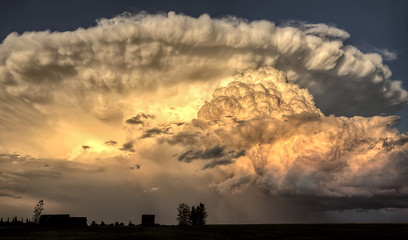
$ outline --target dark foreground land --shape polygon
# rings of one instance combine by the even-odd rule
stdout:
[[[184,239],[188,240],[211,239],[221,239],[223,240],[234,239],[314,239],[318,240],[339,239],[345,240],[354,239],[362,240],[369,239],[404,240],[408,239],[408,224],[273,224],[269,225],[212,225],[192,227],[166,226],[142,227],[143,226],[121,227],[95,227],[54,229],[37,227],[0,227],[0,240],[19,239],[82,239],[124,239]]]

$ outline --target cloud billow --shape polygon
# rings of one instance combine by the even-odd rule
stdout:
[[[391,128],[396,118],[391,116],[359,117],[344,117],[326,116],[314,105],[313,98],[308,91],[294,84],[288,83],[283,73],[275,69],[250,70],[236,77],[227,86],[215,90],[211,101],[204,104],[191,124],[202,131],[201,145],[208,146],[206,151],[192,152],[188,151],[179,157],[180,160],[189,161],[196,158],[209,159],[218,159],[227,148],[229,152],[245,150],[244,154],[234,156],[229,164],[221,168],[231,177],[215,185],[219,192],[225,193],[241,191],[252,184],[273,195],[282,196],[349,197],[396,197],[408,195],[406,167],[408,159],[408,142],[406,136]],[[226,144],[223,148],[210,147],[215,144]]]

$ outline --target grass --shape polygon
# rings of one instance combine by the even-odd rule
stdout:
[[[192,227],[166,226],[144,227],[140,226],[126,227],[107,227],[65,228],[55,229],[36,227],[0,227],[0,240],[6,240],[23,239],[44,240],[51,239],[74,240],[98,239],[102,240],[113,239],[178,239],[182,240],[219,239],[225,240],[234,239],[266,239],[319,240],[342,239],[375,240],[379,239],[394,240],[404,240],[408,239],[408,224],[270,224],[266,225],[212,225]]]

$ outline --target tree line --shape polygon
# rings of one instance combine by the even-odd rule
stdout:
[[[191,208],[185,203],[180,203],[178,209],[178,215],[177,220],[179,225],[184,226],[201,226],[206,224],[206,219],[208,215],[206,211],[205,206],[202,202],[197,206],[192,206]]]
[[[0,226],[30,226],[36,224],[27,218],[26,220],[22,219],[19,220],[17,217],[13,217],[12,219],[8,218],[6,219],[0,218]]]
[[[199,205],[190,207],[187,203],[181,203],[177,209],[178,211],[177,220],[179,225],[184,226],[201,226],[206,224],[206,219],[208,215],[204,204],[200,203]],[[13,217],[10,221],[10,218],[7,218],[7,220],[3,220],[3,218],[0,218],[0,226],[17,226],[38,225],[40,221],[41,214],[44,209],[44,201],[40,200],[37,204],[34,209],[33,216],[31,220],[27,218],[25,221],[22,218],[20,222],[17,217]],[[125,224],[121,222],[117,222],[110,224],[106,224],[102,221],[99,225],[93,220],[90,226],[125,226]],[[136,226],[130,220],[128,226]]]

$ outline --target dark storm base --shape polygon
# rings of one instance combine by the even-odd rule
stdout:
[[[42,239],[113,239],[194,239],[221,239],[223,240],[232,239],[313,239],[317,240],[324,239],[354,239],[359,240],[372,239],[384,239],[389,240],[398,239],[408,239],[408,224],[270,224],[266,225],[212,225],[192,227],[166,226],[157,226],[149,227],[135,226],[115,227],[107,226],[103,227],[65,228],[55,229],[36,227],[0,227],[0,239]]]

